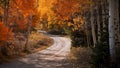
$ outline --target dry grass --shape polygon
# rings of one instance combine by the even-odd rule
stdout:
[[[71,53],[68,58],[67,62],[69,63],[69,68],[90,68],[90,64],[89,63],[91,59],[90,56],[92,52],[90,48],[81,47],[77,48],[73,47],[71,49]]]
[[[32,51],[34,52],[39,51],[45,49],[53,44],[53,39],[49,38],[50,37],[43,35],[45,34],[36,33],[34,33],[30,35],[30,39],[29,43],[31,48],[33,48]]]
[[[8,50],[5,50],[8,55],[6,56],[0,53],[0,64],[1,62],[5,63],[3,62],[8,62],[16,58],[23,57],[29,54],[42,50],[52,45],[53,43],[53,39],[49,38],[49,37],[39,33],[33,33],[29,36],[29,40],[28,47],[30,51],[30,53],[26,53],[23,51],[25,46],[24,43],[25,45],[25,38],[24,36],[20,35],[24,40],[24,41],[19,41],[17,37],[14,41],[14,45],[11,45],[14,47],[12,49],[6,48]]]

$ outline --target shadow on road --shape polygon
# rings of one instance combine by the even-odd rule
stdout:
[[[34,55],[30,56],[19,59],[16,61],[14,61],[10,63],[1,64],[0,67],[1,68],[67,68],[67,67],[69,64],[64,61],[66,60],[63,59],[59,60],[55,60],[53,56],[53,59],[47,59],[48,56],[49,58],[50,54],[45,54],[39,53],[36,55],[32,54]],[[61,57],[65,57],[63,56],[56,56],[57,58]],[[43,60],[42,55],[45,55],[43,56],[44,58]]]

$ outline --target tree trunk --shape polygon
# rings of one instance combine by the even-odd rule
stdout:
[[[103,23],[102,24],[103,28],[103,32],[107,31],[105,30],[104,29],[106,26],[106,17],[107,19],[106,14],[106,10],[105,6],[106,8],[105,1],[105,0],[101,2],[102,10],[102,19]]]
[[[115,37],[116,35],[115,39],[116,41],[116,45],[119,46],[119,43],[117,42],[120,42],[119,40],[120,38],[119,37],[120,33],[119,26],[120,28],[119,23],[120,25],[119,18],[119,0],[117,0],[116,3],[116,9],[117,7],[116,11],[116,15],[115,13],[116,17],[115,15],[116,19],[116,28],[115,26],[116,31],[114,32],[116,32]]]
[[[39,5],[38,2],[39,4],[39,0],[36,0],[36,7],[35,5],[36,9]]]
[[[99,10],[100,6],[99,8],[100,5],[96,6],[98,7],[97,14],[97,27],[98,25],[97,29],[98,33],[97,31],[98,35],[98,39],[96,39],[100,42],[101,35],[100,31],[101,31],[100,23],[101,23],[100,19],[100,15]]]
[[[118,22],[118,33],[119,37],[118,38],[120,43],[120,19]],[[120,17],[120,4],[119,3],[120,1],[118,0],[118,13],[119,11],[118,16],[118,20]],[[119,43],[119,45],[120,45],[120,44]]]
[[[119,60],[120,58],[120,54],[119,56],[120,52],[120,32],[119,27],[120,29],[119,23],[120,25],[119,18],[119,0],[114,1],[116,2],[115,5],[115,9],[116,7],[115,12],[115,25],[114,23],[115,29],[115,33],[114,31],[115,35],[115,44],[116,58],[116,63],[119,67],[117,68],[120,68],[119,64],[120,64]]]
[[[29,23],[27,35],[27,40],[26,41],[24,50],[27,51],[29,51],[28,42],[29,44],[29,36],[31,32],[32,20],[32,15],[30,15],[28,19],[29,22],[27,23]]]
[[[93,8],[91,8],[91,23],[92,35],[94,47],[95,47],[96,43],[96,36],[94,23],[94,17],[93,12],[94,14]]]
[[[86,39],[88,48],[90,46],[89,39],[89,33],[87,25],[89,25],[86,23],[88,23],[86,19],[84,26],[85,26],[85,27]]]
[[[114,30],[115,32],[114,26],[115,12],[115,8],[116,10],[115,5],[115,1],[117,0],[109,0],[109,17],[110,15],[109,22],[109,48],[110,52],[111,62],[113,62],[114,64],[115,60],[115,35]]]
[[[8,25],[8,6],[9,8],[8,3],[10,2],[5,1],[4,6],[4,22],[7,27]]]
[[[0,12],[0,22],[2,22],[2,16]],[[1,10],[0,9],[0,11],[1,11]]]

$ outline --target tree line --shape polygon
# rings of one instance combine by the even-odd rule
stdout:
[[[67,0],[61,1],[57,0],[51,5],[53,5],[52,10],[54,13],[52,17],[50,17],[51,18],[55,20],[50,20],[49,21],[49,16],[50,15],[46,14],[46,18],[48,25],[51,29],[53,28],[55,29],[62,30],[69,34],[72,40],[72,46],[77,47],[83,46],[87,47],[91,47],[93,51],[93,55],[92,56],[93,62],[91,62],[93,66],[94,67],[105,68],[119,66],[119,61],[116,60],[119,60],[119,55],[120,35],[119,37],[120,31],[119,14],[119,0],[114,0],[116,1],[110,0],[103,0],[105,1],[99,0],[83,0],[85,1],[79,0]],[[47,19],[48,17],[48,21]]]

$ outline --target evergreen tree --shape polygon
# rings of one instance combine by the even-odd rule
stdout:
[[[109,53],[109,39],[108,26],[108,18],[106,18],[104,24],[105,22],[106,27],[102,28],[103,30],[99,33],[101,33],[101,36],[100,41],[98,41],[95,47],[96,48],[92,48],[93,53],[91,57],[92,57],[92,63],[91,61],[92,65],[92,68],[109,68],[109,58],[110,60]]]

